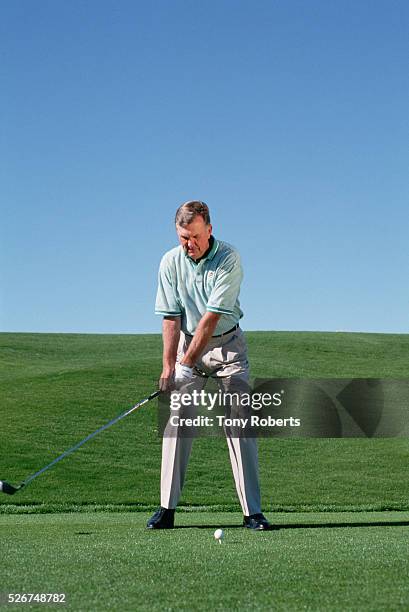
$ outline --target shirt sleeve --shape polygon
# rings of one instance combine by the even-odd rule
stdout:
[[[241,282],[243,277],[243,273],[240,258],[237,252],[228,255],[225,260],[220,266],[217,272],[215,284],[209,297],[206,309],[209,311],[224,314],[232,314],[239,295]]]
[[[181,308],[175,291],[175,282],[172,276],[169,263],[164,256],[161,262],[158,275],[158,286],[155,307],[155,314],[166,316],[181,316],[182,314]]]

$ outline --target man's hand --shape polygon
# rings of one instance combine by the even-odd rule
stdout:
[[[160,377],[159,382],[159,389],[163,392],[168,392],[172,391],[175,387],[175,374],[174,370],[163,370]]]
[[[177,382],[182,383],[186,383],[190,382],[193,378],[194,374],[193,373],[193,368],[189,366],[183,364],[177,363],[175,369],[175,378]]]
[[[161,375],[159,382],[159,389],[164,392],[171,392],[176,388],[176,384],[185,384],[191,381],[194,375],[192,367],[178,363],[176,363],[174,371],[164,370]]]

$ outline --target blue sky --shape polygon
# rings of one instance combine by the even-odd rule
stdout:
[[[160,331],[160,320],[153,313],[158,263],[163,252],[176,244],[173,222],[175,208],[186,199],[203,199],[211,209],[215,236],[236,245],[241,253],[246,274],[241,293],[244,329],[408,332],[408,214],[409,4],[404,0],[340,1],[213,1],[45,0],[2,3],[0,30],[1,72],[0,110],[2,119],[0,172],[1,226],[0,318],[2,331],[132,333]]]

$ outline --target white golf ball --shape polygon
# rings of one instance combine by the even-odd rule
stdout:
[[[0,491],[4,490],[3,489],[3,483],[4,482],[0,481]]]
[[[224,533],[222,529],[217,529],[214,533],[214,537],[220,544],[224,536]]]

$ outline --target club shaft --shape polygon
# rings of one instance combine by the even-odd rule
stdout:
[[[139,408],[159,395],[160,391],[159,390],[154,392],[146,398],[135,405],[131,408],[116,417],[90,434],[85,438],[64,452],[50,463],[24,480],[21,486],[25,486],[38,476],[47,470],[66,457],[74,452],[87,442],[98,434],[107,429]]]

